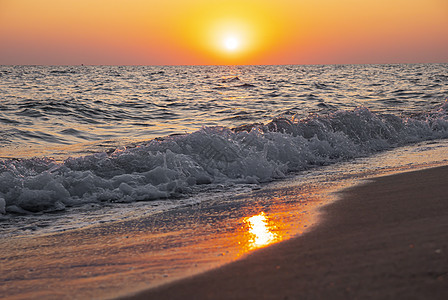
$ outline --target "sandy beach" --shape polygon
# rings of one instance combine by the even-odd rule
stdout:
[[[304,235],[257,251],[243,259],[208,272],[142,292],[123,299],[349,299],[448,299],[448,166],[377,178],[367,183],[342,192],[342,199],[324,207],[322,215],[322,223]]]

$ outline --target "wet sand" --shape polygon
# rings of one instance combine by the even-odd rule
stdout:
[[[324,207],[322,223],[304,235],[257,251],[243,259],[208,272],[142,292],[125,299],[351,299],[448,299],[448,166],[377,178],[368,183],[342,192],[342,199]]]

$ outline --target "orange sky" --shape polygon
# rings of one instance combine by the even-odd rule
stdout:
[[[243,64],[311,64],[448,62],[448,0],[239,0],[76,0],[0,0],[0,64],[29,64],[74,65],[78,64],[111,65]],[[226,39],[231,39],[235,44],[233,49],[226,48]]]

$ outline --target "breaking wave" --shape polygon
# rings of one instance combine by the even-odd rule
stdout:
[[[55,211],[88,203],[143,201],[192,195],[204,188],[241,183],[256,184],[286,177],[290,173],[371,154],[375,152],[425,140],[448,138],[448,106],[447,101],[437,109],[429,113],[403,118],[389,114],[377,114],[363,107],[350,111],[340,111],[324,116],[316,115],[303,120],[278,118],[266,124],[252,124],[231,129],[224,127],[206,127],[190,134],[178,135],[155,139],[129,148],[121,148],[109,153],[104,152],[76,158],[70,158],[61,163],[48,158],[12,159],[0,161],[0,212],[24,214]]]

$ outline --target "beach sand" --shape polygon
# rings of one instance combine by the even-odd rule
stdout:
[[[377,178],[365,184],[343,191],[341,199],[323,208],[321,224],[299,237],[258,250],[245,258],[208,272],[142,292],[124,299],[348,299],[448,299],[448,166]]]

